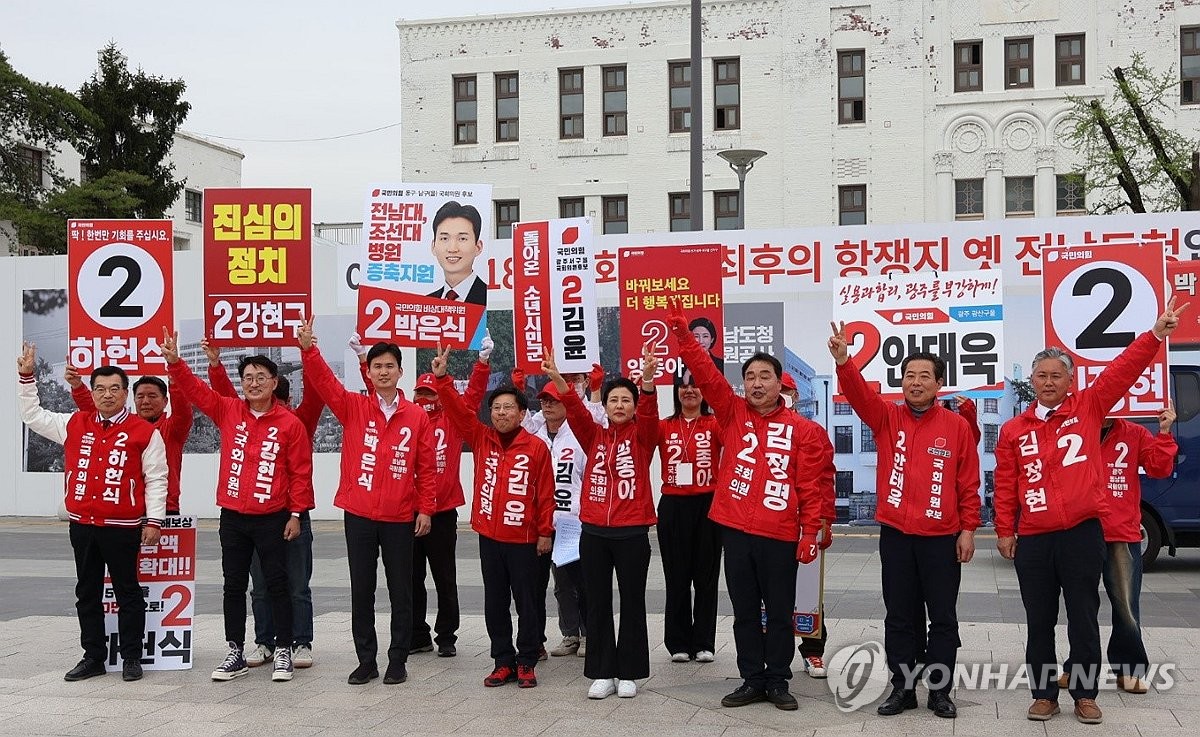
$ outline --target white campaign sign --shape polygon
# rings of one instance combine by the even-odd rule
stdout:
[[[165,295],[164,275],[155,258],[143,248],[127,243],[111,243],[98,249],[85,260],[77,278],[78,300],[98,324],[116,331],[135,329],[143,325],[158,312]]]
[[[1082,263],[1059,283],[1053,294],[1051,317],[1054,330],[1072,352],[1093,361],[1110,361],[1117,357],[1132,340],[1154,323],[1159,313],[1159,296],[1163,288],[1153,286],[1141,272],[1131,265],[1115,261],[1096,261]],[[1057,254],[1047,251],[1048,260]]]

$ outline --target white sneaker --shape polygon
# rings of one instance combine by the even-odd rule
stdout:
[[[603,699],[617,692],[617,688],[616,679],[598,679],[594,680],[588,692],[588,698],[593,699]]]
[[[250,667],[258,667],[269,661],[273,660],[274,654],[274,649],[262,644],[257,644],[256,648],[245,656],[245,664]]]
[[[578,648],[576,652],[576,655],[581,658],[586,657],[586,644],[587,640],[586,636],[580,636],[579,639]]]
[[[696,658],[697,661],[706,663],[714,661],[714,654],[712,651],[702,650],[697,653]]]
[[[312,650],[310,645],[300,645],[292,647],[292,663],[295,668],[311,668],[314,662]]]
[[[671,654],[671,661],[678,663],[684,663],[689,662],[691,658],[689,654],[684,652],[680,652]]]
[[[822,658],[819,656],[808,656],[803,659],[804,670],[811,678],[818,679],[822,679],[827,678],[827,671]]]
[[[635,681],[631,680],[619,680],[617,683],[617,694],[619,698],[631,698],[637,696],[637,685]]]

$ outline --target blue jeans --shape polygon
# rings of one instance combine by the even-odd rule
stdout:
[[[312,547],[313,537],[310,519],[305,514],[301,519],[301,531],[298,537],[288,543],[288,570],[289,590],[293,616],[293,646],[311,645],[313,638],[313,608],[310,582],[313,566]],[[252,583],[251,597],[256,643],[272,647],[275,640],[274,625],[271,608],[259,559],[256,553],[252,560],[250,572]]]
[[[1114,672],[1120,675],[1145,677],[1149,659],[1140,632],[1140,594],[1142,582],[1142,563],[1140,543],[1118,542],[1109,542],[1107,559],[1103,571],[1103,581],[1112,609],[1112,631],[1107,647],[1107,658]]]

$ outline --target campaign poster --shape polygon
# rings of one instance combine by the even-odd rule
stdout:
[[[254,346],[281,347],[296,345],[296,330],[312,312],[311,189],[267,189],[211,188],[204,190],[204,331],[213,345],[220,347]]]
[[[68,221],[68,268],[69,272],[68,347],[69,360],[83,376],[100,366],[117,366],[132,374],[165,374],[165,362],[159,345],[164,329],[174,326],[172,283],[173,223],[169,220],[73,220]]]
[[[364,217],[358,292],[358,327],[364,343],[387,341],[404,346],[468,348],[479,349],[486,329],[485,313],[488,299],[488,282],[480,273],[488,266],[481,256],[492,233],[491,185],[409,183],[373,186],[369,189]]]
[[[885,400],[902,400],[903,360],[912,353],[927,352],[940,356],[946,363],[943,393],[1003,391],[1003,282],[1000,271],[983,270],[966,272],[923,272],[836,280],[833,296],[833,320],[844,324],[851,357],[870,386],[874,386]]]
[[[823,549],[812,563],[797,565],[796,592],[793,620],[794,634],[799,637],[820,637],[822,620],[823,586],[825,559],[825,553]]]
[[[723,347],[725,377],[735,389],[740,392],[744,383],[742,369],[743,363],[759,352],[776,357],[783,363],[785,356],[785,335],[784,331],[785,311],[783,303],[779,302],[764,303],[729,303],[724,306]]]
[[[1063,246],[1043,250],[1043,303],[1046,345],[1062,347],[1074,360],[1074,389],[1078,391],[1086,388],[1136,337],[1152,327],[1164,309],[1165,259],[1161,244],[1132,242],[1120,244]],[[1112,409],[1110,414],[1119,417],[1155,417],[1167,404],[1169,397],[1167,346],[1165,341],[1149,366],[1127,394]]]
[[[1177,297],[1177,305],[1194,302],[1197,292],[1197,282],[1200,275],[1200,260],[1188,260],[1186,261],[1167,261],[1166,268],[1171,296]],[[1200,305],[1194,305],[1182,316],[1178,327],[1169,339],[1169,345],[1174,348],[1184,347],[1191,348],[1200,348],[1200,309]]]
[[[592,260],[592,231],[590,219],[582,217],[517,223],[513,231],[513,258],[517,266],[513,276],[513,295],[520,321],[514,325],[515,365],[529,374],[539,373],[547,345],[553,350],[557,368],[564,373],[588,372],[599,359],[598,318]]]
[[[685,376],[686,370],[679,357],[678,342],[667,328],[668,298],[676,297],[689,321],[689,328],[712,359],[718,371],[724,373],[722,337],[724,321],[720,245],[664,246],[621,249],[619,263],[620,279],[619,290],[621,346],[621,362],[626,374],[636,381],[640,379],[643,345],[650,341],[660,362],[654,383],[670,385]]]

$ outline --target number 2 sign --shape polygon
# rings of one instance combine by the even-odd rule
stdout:
[[[1164,307],[1165,261],[1162,245],[1131,243],[1045,248],[1042,255],[1043,291],[1046,345],[1060,347],[1072,355],[1075,362],[1075,389],[1084,389],[1140,334],[1151,328]],[[1166,344],[1125,398],[1114,407],[1112,414],[1125,417],[1154,416],[1166,405],[1168,393]]]
[[[69,360],[85,376],[98,366],[113,365],[135,374],[163,373],[165,369],[159,343],[164,327],[173,327],[172,272],[173,230],[171,220],[70,220],[68,226],[69,310]]]

